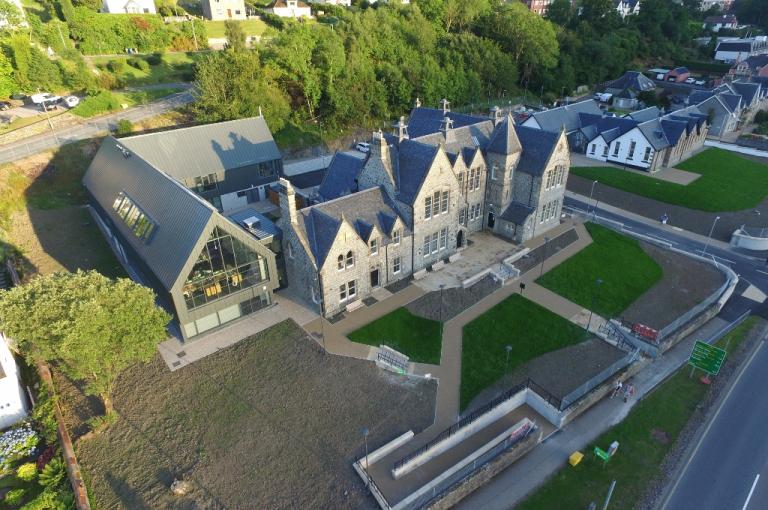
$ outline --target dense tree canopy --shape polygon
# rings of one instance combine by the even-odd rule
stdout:
[[[165,327],[171,317],[155,304],[155,296],[152,291],[127,279],[112,280],[94,271],[57,274],[35,278],[28,284],[0,293],[0,329],[16,342],[20,351],[33,361],[54,361],[68,375],[74,379],[85,381],[87,390],[93,394],[101,395],[109,411],[111,406],[109,398],[115,379],[123,369],[139,361],[148,361],[155,353],[156,344],[167,337]]]

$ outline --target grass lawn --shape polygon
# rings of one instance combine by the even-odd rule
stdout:
[[[161,63],[157,65],[153,65],[145,71],[126,64],[123,69],[117,76],[126,86],[145,85],[175,82],[187,82],[193,80],[193,68],[195,63],[205,56],[208,52],[174,52],[162,54]],[[93,57],[86,57],[91,63],[101,69],[106,69],[109,63],[116,60],[128,60],[129,56],[121,57],[107,57],[95,56]]]
[[[35,116],[27,117],[17,117],[11,122],[0,126],[0,134],[4,134],[8,132],[40,122],[46,122],[46,118],[43,114]],[[66,112],[67,108],[61,108],[48,112],[51,119]]]
[[[102,114],[114,112],[123,109],[123,106],[130,107],[145,104],[183,90],[184,89],[170,87],[164,88],[138,91],[112,92],[104,90],[93,96],[89,96],[82,100],[80,104],[71,111],[82,118],[87,118]]]
[[[377,346],[384,344],[406,355],[413,361],[423,363],[440,364],[442,342],[441,323],[414,315],[405,308],[400,308],[384,316],[351,333],[349,337],[352,341],[368,345]]]
[[[606,185],[667,203],[709,212],[737,211],[756,207],[768,194],[768,166],[742,157],[731,152],[715,148],[710,148],[676,166],[680,169],[700,174],[699,178],[687,185],[681,185],[611,167],[575,167],[570,169],[573,174],[591,180],[596,180]]]
[[[463,330],[460,399],[460,406],[462,410],[466,408],[473,398],[483,390],[505,375],[506,354],[505,345],[512,345],[512,350],[509,359],[508,371],[512,372],[519,365],[544,354],[585,340],[586,332],[580,327],[517,294],[511,296],[465,326]]]
[[[246,20],[235,21],[240,24],[245,35],[248,36],[258,36],[262,35],[269,30],[269,27],[262,21],[258,19],[250,19]],[[206,34],[210,38],[225,38],[225,21],[205,21]]]
[[[661,279],[663,275],[661,267],[648,255],[642,250],[637,241],[596,224],[587,223],[586,227],[594,242],[538,279],[537,283],[554,292],[587,309],[592,309],[594,303],[594,311],[604,317],[610,318],[618,316],[640,296]],[[596,282],[598,279],[603,280],[598,289]]]
[[[535,510],[555,508],[587,508],[591,501],[602,502],[613,478],[617,481],[610,507],[617,509],[629,509],[635,507],[646,489],[647,483],[658,475],[660,465],[709,388],[700,383],[697,376],[689,378],[689,369],[684,367],[635,406],[626,419],[601,436],[583,452],[586,456],[578,466],[572,467],[566,464],[557,474],[517,508],[521,510]],[[729,349],[734,352],[758,320],[752,316],[716,344],[723,347],[730,337]],[[605,467],[592,453],[596,445],[606,450],[615,439],[621,443],[618,452]]]

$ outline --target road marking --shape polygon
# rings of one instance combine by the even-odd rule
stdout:
[[[744,504],[742,508],[742,510],[746,510],[754,491],[760,477],[760,474],[757,474],[750,491]]]
[[[768,272],[760,270],[756,270],[756,271],[765,275],[768,275]]]
[[[741,369],[734,382],[729,389],[703,433],[680,474],[661,508],[666,509],[667,505],[674,494],[680,482],[683,478],[687,470],[702,444],[712,426],[732,393],[738,384],[741,378],[756,356],[763,346],[765,342],[761,342]]]

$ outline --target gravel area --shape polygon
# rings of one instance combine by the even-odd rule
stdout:
[[[647,242],[640,242],[641,248],[662,267],[664,276],[659,282],[641,296],[622,314],[622,318],[633,323],[637,322],[656,329],[661,329],[702,301],[724,283],[725,275],[711,265],[658,247]]]
[[[666,456],[660,467],[658,476],[649,482],[646,492],[636,505],[634,510],[652,510],[657,507],[667,485],[672,483],[679,475],[678,470],[682,467],[682,463],[688,458],[694,445],[723,393],[728,387],[730,382],[754,347],[756,342],[764,335],[768,326],[765,321],[759,321],[749,334],[748,338],[744,340],[737,351],[729,353],[729,362],[724,364],[723,368],[713,382],[711,388],[704,399],[698,406],[686,425],[679,434],[675,444]]]
[[[385,289],[394,294],[403,290],[408,287],[411,283],[411,279],[410,277],[404,278],[396,282],[385,287]]]
[[[532,250],[513,264],[521,271],[521,274],[525,273],[539,265],[544,257],[548,258],[557,253],[564,248],[578,240],[578,235],[575,228],[563,233],[546,244],[546,248],[542,245]]]
[[[441,304],[441,291],[435,291],[428,293],[406,305],[407,309],[414,314],[431,320],[446,321],[454,317],[500,288],[501,284],[488,274],[469,288],[447,288],[442,291],[442,308]]]
[[[596,187],[592,198],[600,201],[643,216],[657,220],[665,214],[669,217],[668,224],[704,235],[708,234],[717,215],[721,218],[716,224],[713,234],[713,238],[723,241],[728,242],[733,232],[744,224],[748,227],[768,227],[768,198],[764,200],[754,209],[749,209],[741,211],[712,213],[687,208],[662,202],[613,188],[599,183]],[[590,180],[571,174],[567,182],[567,189],[585,196],[589,196],[592,184]],[[753,210],[758,210],[762,213],[758,215]]]
[[[362,427],[369,428],[368,446],[371,451],[410,429],[417,433],[433,423],[436,382],[399,376],[377,369],[372,362],[325,354],[293,321],[286,321],[180,370],[169,372],[159,355],[149,363],[135,366],[120,376],[113,399],[120,419],[99,436],[78,443],[77,451],[90,494],[98,508],[230,509],[253,508],[379,508],[351,466],[353,460],[365,454]],[[174,496],[168,488],[175,478],[189,480],[193,489],[187,496]]]
[[[625,355],[626,353],[598,338],[592,338],[584,342],[548,353],[532,360],[519,367],[504,378],[482,392],[475,397],[464,413],[466,413],[481,406],[496,397],[505,390],[530,378],[558,398],[562,398],[586,382],[592,377]]]

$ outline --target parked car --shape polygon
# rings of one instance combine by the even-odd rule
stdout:
[[[693,83],[698,86],[704,86],[706,84],[706,80],[702,80],[697,80]]]
[[[77,96],[66,96],[63,100],[67,107],[69,108],[73,108],[77,106],[79,104],[80,100]]]
[[[40,93],[29,96],[33,104],[53,103],[54,104],[60,101],[62,97],[54,95],[50,93]]]
[[[361,142],[356,144],[355,149],[363,153],[369,153],[370,151],[370,144],[365,142]]]
[[[595,93],[593,97],[594,100],[600,102],[604,103],[608,103],[611,99],[613,94],[609,93]]]
[[[11,109],[13,105],[10,102],[6,101],[0,101],[0,111],[6,111]]]
[[[696,80],[693,78],[690,77],[685,80],[685,83],[690,84],[694,84]]]

